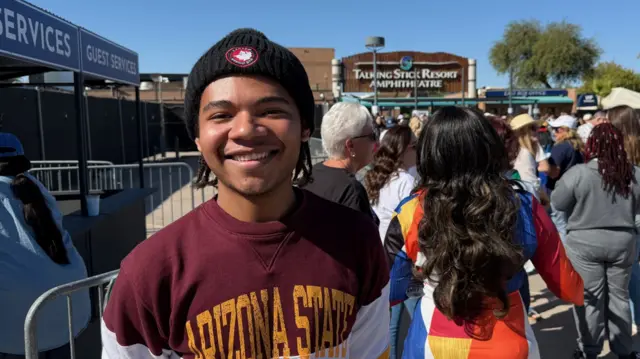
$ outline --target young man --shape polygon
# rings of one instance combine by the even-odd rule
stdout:
[[[308,140],[314,126],[314,101],[307,75],[300,61],[287,49],[270,41],[260,31],[241,29],[231,33],[217,43],[198,60],[190,74],[185,99],[185,122],[204,159],[197,180],[199,185],[218,184],[218,195],[142,243],[125,258],[105,312],[102,325],[103,359],[126,358],[308,358],[331,357],[370,359],[387,355],[389,322],[388,301],[388,268],[376,227],[366,215],[325,200],[292,186],[292,178],[309,179],[311,168]]]

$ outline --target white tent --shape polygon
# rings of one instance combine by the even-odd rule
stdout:
[[[616,106],[623,105],[627,105],[635,109],[640,109],[640,93],[624,88],[617,87],[619,88],[613,88],[610,94],[603,99],[602,100],[602,106],[604,110],[609,109]]]

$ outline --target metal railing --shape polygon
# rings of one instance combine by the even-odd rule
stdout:
[[[210,187],[203,189],[195,189],[192,185],[194,178],[194,171],[186,162],[170,162],[166,163],[143,163],[143,169],[146,187],[158,190],[146,198],[147,222],[147,234],[153,233],[186,214],[200,204],[213,197],[216,190]],[[115,190],[139,187],[138,163],[116,165],[106,161],[93,161],[88,167],[88,188],[89,192]],[[36,161],[37,165],[29,171],[34,176],[48,189],[55,194],[72,193],[79,193],[79,174],[77,161],[45,161],[41,164]],[[328,156],[312,156],[312,165],[325,161]]]
[[[38,168],[59,167],[78,166],[78,160],[46,160],[44,161],[30,161],[32,168]],[[94,160],[88,160],[86,164],[90,166],[93,165],[113,165],[114,163],[110,161]]]
[[[60,296],[66,296],[67,304],[67,314],[69,335],[70,359],[76,359],[75,346],[75,338],[73,328],[73,316],[71,294],[78,291],[86,289],[98,288],[98,296],[99,316],[102,317],[105,305],[105,292],[104,285],[107,284],[109,289],[117,277],[119,270],[109,272],[55,287],[49,290],[37,298],[28,311],[26,316],[24,328],[25,342],[25,359],[38,359],[37,326],[37,313],[44,304]]]
[[[32,175],[34,171],[38,171],[39,175],[37,178],[51,191],[61,191],[61,189],[56,188],[52,185],[55,183],[61,183],[63,180],[69,183],[75,182],[77,186],[79,182],[79,174],[77,170],[78,166],[78,161],[74,160],[48,160],[46,161],[30,161],[32,166]],[[114,165],[113,162],[107,161],[90,160],[86,162],[88,166],[110,166]],[[42,169],[59,169],[62,168],[76,168],[76,174],[72,176],[72,171],[66,171],[66,178],[62,178],[62,172],[53,170],[51,171],[42,171]]]
[[[158,190],[146,198],[147,226],[147,232],[152,233],[162,228],[195,208],[197,202],[203,203],[206,199],[205,189],[201,191],[200,201],[196,201],[196,190],[192,185],[194,176],[193,169],[187,164],[183,162],[171,162],[169,163],[143,163],[145,185],[149,188],[154,188]],[[138,163],[117,165],[94,165],[88,166],[88,182],[89,191],[106,191],[139,187]],[[30,173],[43,183],[46,188],[55,193],[77,193],[79,189],[79,172],[77,166],[33,168]]]

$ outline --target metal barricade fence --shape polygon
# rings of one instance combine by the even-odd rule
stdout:
[[[147,226],[147,234],[153,233],[189,212],[198,204],[204,202],[211,195],[212,189],[202,190],[201,201],[196,201],[196,190],[192,185],[194,176],[193,169],[185,162],[172,162],[170,163],[143,163],[146,187],[158,190],[146,198]],[[106,191],[139,187],[138,164],[110,165],[96,165],[88,166],[88,182],[89,191]],[[30,173],[43,183],[49,190],[55,193],[77,193],[79,189],[79,174],[77,166],[64,166],[60,167],[33,168]]]
[[[98,312],[101,319],[105,305],[105,290],[104,285],[108,284],[107,289],[114,282],[120,270],[116,270],[55,287],[46,292],[36,299],[30,308],[26,316],[24,328],[25,342],[25,359],[38,359],[37,326],[37,314],[41,307],[46,303],[60,296],[66,296],[67,304],[67,314],[69,334],[70,358],[76,359],[75,346],[75,338],[73,332],[73,316],[71,294],[80,290],[98,288]]]
[[[39,173],[40,177],[38,179],[51,191],[58,191],[60,190],[54,187],[54,183],[61,183],[63,180],[69,183],[75,182],[76,186],[79,182],[79,175],[76,169],[76,175],[72,177],[72,172],[67,170],[66,178],[62,179],[62,172],[58,171],[43,171]],[[78,165],[78,161],[74,160],[48,160],[46,161],[30,161],[33,169],[54,169],[75,167],[77,169]],[[114,165],[113,162],[109,161],[90,160],[86,162],[88,166],[95,166]]]
[[[78,160],[45,160],[43,161],[30,161],[32,168],[40,168],[57,167],[61,167],[78,166]],[[94,165],[114,165],[114,163],[110,161],[94,160],[88,160],[87,163],[89,166]]]
[[[215,189],[210,187],[203,189],[195,189],[192,185],[194,178],[194,170],[185,162],[170,162],[168,163],[143,163],[146,187],[158,189],[146,199],[147,219],[147,233],[152,234],[190,211],[215,195]],[[115,190],[139,187],[138,163],[115,165],[107,161],[92,161],[88,168],[88,187],[89,192]],[[79,192],[79,174],[77,161],[34,161],[38,164],[30,170],[31,174],[43,183],[45,187],[55,194],[74,193]],[[312,156],[312,165],[325,161],[327,156]]]

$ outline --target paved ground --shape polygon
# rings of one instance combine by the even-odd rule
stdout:
[[[535,331],[541,353],[543,359],[568,358],[572,358],[572,354],[576,346],[576,340],[577,336],[571,306],[563,303],[547,290],[546,286],[539,275],[532,275],[530,278],[530,287],[532,298],[532,306],[542,315],[542,319],[532,325]],[[614,359],[617,357],[609,352],[608,344],[606,343],[601,358]],[[636,335],[634,338],[634,349],[640,350],[640,336]]]
[[[147,184],[157,189],[156,194],[147,200],[147,232],[151,234],[181,217],[205,201],[213,197],[214,191],[213,187],[208,187],[204,190],[194,189],[191,184],[196,177],[190,178],[187,170],[179,172],[177,170],[179,166],[174,166],[170,173],[169,167],[155,168],[152,175],[153,181],[147,180]],[[173,152],[168,152],[166,158],[161,160],[157,157],[153,163],[173,163],[180,162],[185,164],[193,171],[191,172],[195,177],[198,169],[200,156],[198,152],[184,152],[180,154],[180,158],[176,158]]]

